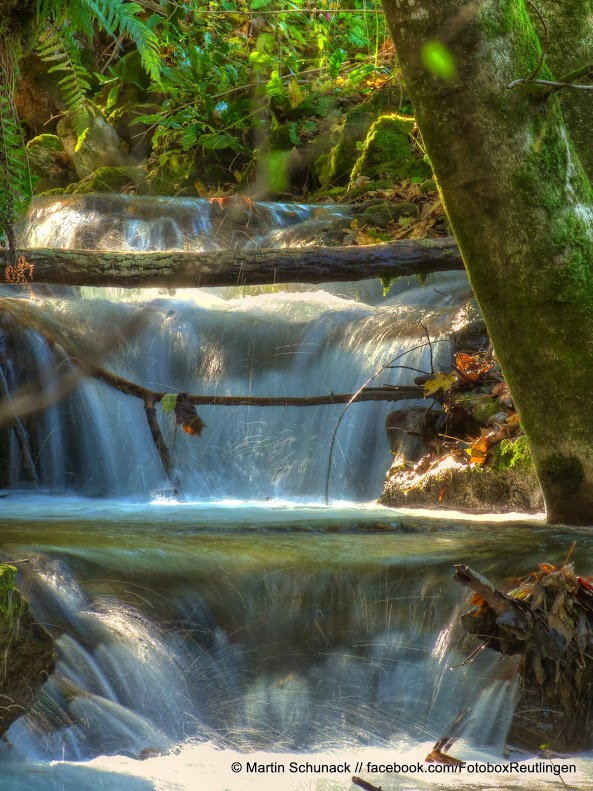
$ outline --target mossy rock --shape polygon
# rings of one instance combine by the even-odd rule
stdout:
[[[329,153],[325,153],[314,162],[314,169],[322,187],[335,186],[347,186],[351,181],[351,172],[360,154],[360,148],[373,124],[379,115],[394,108],[400,100],[399,92],[396,93],[389,87],[374,92],[369,98],[349,110],[345,117],[336,142]]]
[[[417,507],[453,509],[475,513],[538,512],[544,509],[543,497],[534,470],[517,466],[500,469],[470,465],[463,467],[458,467],[435,474],[426,474],[411,490],[408,483],[399,481],[397,469],[392,469],[388,475],[383,494],[379,500],[380,504],[392,507]]]
[[[396,114],[388,114],[380,117],[370,128],[359,157],[352,171],[350,182],[351,187],[361,175],[373,179],[388,178],[392,183],[407,179],[423,181],[432,177],[432,168],[424,159],[421,152],[415,144],[411,134],[414,127],[414,119]]]
[[[36,194],[52,189],[62,190],[77,177],[72,161],[66,152],[59,137],[51,134],[42,134],[29,141],[26,146],[27,156],[31,173],[35,178],[34,190]]]
[[[408,202],[394,203],[385,201],[368,207],[360,214],[360,221],[365,224],[377,228],[384,229],[393,221],[397,222],[400,217],[405,217],[416,216],[418,211],[417,205]]]
[[[84,179],[94,173],[97,169],[107,167],[120,167],[126,165],[127,157],[120,140],[114,128],[100,114],[89,118],[89,127],[83,142],[79,144],[73,112],[69,111],[60,121],[57,126],[57,132],[63,144],[64,148],[72,160],[79,179]]]
[[[16,575],[16,567],[0,563],[0,657],[2,657],[2,671],[0,675],[0,698],[3,702],[0,708],[0,737],[4,735],[14,721],[31,709],[36,693],[55,668],[55,659],[53,649],[53,642],[50,636],[34,619],[28,604],[15,587]]]
[[[71,194],[84,194],[108,192],[113,193],[118,193],[125,189],[134,186],[139,193],[147,191],[142,188],[146,175],[144,169],[140,166],[131,167],[125,166],[118,167],[100,167],[93,173],[79,182],[72,184],[64,191]]]

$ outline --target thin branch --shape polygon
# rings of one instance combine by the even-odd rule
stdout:
[[[432,374],[434,374],[434,368],[433,351],[431,342],[430,335],[427,328],[424,323],[420,319],[419,323],[423,330],[426,336],[429,349],[430,357],[430,369]]]
[[[333,452],[339,427],[346,413],[349,408],[370,383],[370,382],[384,371],[392,366],[395,362],[413,351],[424,348],[428,345],[423,343],[401,353],[387,363],[370,376],[361,387],[351,398],[347,403],[339,417],[333,433],[329,451],[325,485],[325,501],[327,506],[329,503],[329,487],[331,472],[331,467],[333,456]],[[434,342],[446,342],[453,343],[450,339],[441,339]],[[424,398],[424,389],[419,387],[418,389],[422,393],[417,397]]]
[[[578,90],[593,91],[593,85],[587,85],[540,79],[531,80],[528,78],[522,78],[515,80],[507,85],[508,90],[522,84],[539,84],[549,86],[558,89],[566,88]]]

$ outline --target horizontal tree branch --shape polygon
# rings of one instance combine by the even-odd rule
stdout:
[[[420,399],[424,398],[424,387],[412,385],[408,386],[387,386],[363,389],[359,394],[329,394],[320,396],[302,397],[277,396],[273,397],[200,395],[183,394],[183,401],[194,406],[206,405],[227,406],[247,406],[268,407],[281,406],[285,407],[294,406],[300,407],[339,404],[347,404],[351,401],[395,401]],[[124,393],[153,403],[162,399],[167,393],[154,391],[103,369],[96,369],[90,374]]]
[[[17,259],[22,256],[34,267],[32,277],[16,277],[16,281],[58,285],[134,287],[150,286],[167,288],[260,285],[280,283],[318,283],[392,277],[464,269],[457,245],[452,237],[431,239],[403,240],[367,246],[314,247],[233,251],[225,250],[202,252],[175,251],[161,252],[133,252],[37,248],[17,250]],[[15,282],[6,250],[0,250],[0,263],[7,267],[6,282]]]

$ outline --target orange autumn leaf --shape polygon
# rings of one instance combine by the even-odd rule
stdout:
[[[472,355],[461,352],[457,352],[455,359],[456,366],[470,381],[476,381],[493,368],[494,364],[480,355]]]

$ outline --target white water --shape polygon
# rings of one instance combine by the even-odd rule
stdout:
[[[8,733],[13,748],[0,747],[0,789],[111,789],[115,791],[270,788],[278,785],[277,771],[263,775],[246,774],[247,760],[283,767],[282,786],[295,791],[348,789],[354,772],[385,788],[418,789],[426,787],[547,788],[557,777],[465,774],[456,778],[398,772],[373,774],[366,763],[420,763],[462,709],[472,707],[451,753],[470,762],[536,761],[524,753],[501,756],[513,701],[512,663],[484,652],[471,664],[461,665],[476,643],[461,636],[457,622],[463,596],[450,579],[451,563],[461,561],[488,571],[495,580],[509,574],[509,559],[496,552],[501,529],[514,558],[512,573],[521,575],[534,564],[534,555],[556,561],[576,539],[575,561],[580,568],[593,559],[593,540],[586,531],[557,531],[533,519],[520,524],[507,519],[490,524],[452,515],[438,520],[366,505],[326,508],[315,505],[213,503],[209,505],[98,501],[89,509],[85,498],[7,496],[2,502],[0,529],[2,556],[38,558],[21,568],[20,586],[57,641],[58,667],[33,712],[15,723]],[[337,776],[289,772],[292,763],[351,763],[350,774]],[[592,758],[584,755],[574,758],[578,773],[564,776],[570,788],[585,789]],[[240,775],[230,770],[234,760],[243,763]],[[51,508],[52,520],[39,516]]]
[[[425,345],[396,361],[409,368],[387,369],[374,380],[376,385],[412,383],[418,372],[430,371],[430,354],[421,322],[431,330],[435,368],[450,361],[451,346],[436,339],[464,320],[470,294],[465,276],[452,272],[423,287],[413,279],[386,301],[377,296],[377,284],[366,285],[357,299],[357,285],[339,285],[334,293],[324,289],[231,296],[232,290],[184,290],[171,297],[160,294],[149,302],[144,330],[126,339],[125,322],[144,308],[139,293],[85,291],[89,299],[46,297],[39,303],[26,300],[31,322],[82,351],[124,337],[121,349],[104,363],[115,372],[157,391],[226,395],[301,396],[356,392],[380,367],[418,345]],[[208,427],[199,440],[186,435],[159,409],[159,419],[186,497],[216,499],[229,496],[244,499],[287,497],[323,498],[331,435],[344,406],[310,408],[206,407],[198,411]],[[115,392],[100,381],[88,380],[72,397],[45,412],[32,428],[33,456],[39,459],[41,487],[51,491],[78,491],[97,496],[145,496],[169,486],[147,426],[142,401]],[[205,239],[221,245],[221,230],[214,231],[207,201],[166,199],[159,202],[117,196],[42,200],[33,209],[29,224],[22,232],[23,242],[43,246],[65,246],[86,243],[124,248],[132,244],[166,247],[168,236],[154,218],[167,211],[167,222],[195,246]],[[332,462],[331,499],[367,500],[378,496],[391,459],[383,425],[386,415],[398,405],[383,402],[353,405],[340,428]],[[316,238],[309,225],[333,219],[337,208],[257,204],[264,216],[259,225],[260,238],[281,237],[278,226],[309,244]],[[30,331],[13,342],[20,355],[31,360],[19,373],[13,366],[6,373],[12,391],[35,370],[41,387],[46,393],[67,367],[38,334]],[[10,486],[17,489],[27,481],[23,465],[12,464]],[[288,241],[274,238],[278,247]]]

